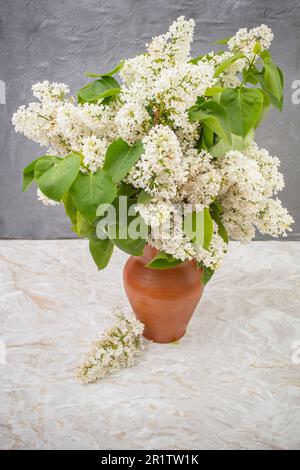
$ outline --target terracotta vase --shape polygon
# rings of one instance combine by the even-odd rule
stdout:
[[[138,319],[145,325],[144,336],[158,343],[169,343],[180,339],[185,333],[187,326],[200,299],[203,291],[203,286],[200,280],[201,274],[201,270],[197,269],[194,261],[187,261],[173,268],[164,270],[151,269],[145,267],[156,254],[157,250],[147,245],[144,247],[144,255],[139,257],[131,256],[126,262],[123,273],[124,285],[127,296],[132,307]]]

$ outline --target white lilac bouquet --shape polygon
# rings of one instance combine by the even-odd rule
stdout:
[[[186,260],[195,259],[204,272],[203,281],[209,279],[225,255],[229,239],[249,242],[255,235],[255,230],[276,237],[286,235],[293,220],[276,195],[284,186],[283,176],[278,170],[280,161],[254,142],[255,132],[270,104],[281,110],[283,102],[283,75],[268,51],[273,35],[269,27],[263,25],[249,30],[241,28],[233,37],[218,42],[225,49],[191,58],[190,53],[195,21],[180,17],[171,26],[167,33],[154,38],[144,54],[122,61],[112,71],[102,74],[88,73],[94,80],[79,90],[76,103],[65,84],[44,82],[33,85],[32,89],[37,101],[21,107],[13,116],[13,123],[17,131],[49,149],[46,154],[36,159],[24,169],[23,191],[34,181],[38,187],[38,198],[47,205],[63,204],[77,235],[88,239],[91,253],[99,269],[107,265],[115,245],[129,254],[141,255],[146,243],[158,249],[158,255],[149,263],[148,268],[170,268]],[[119,215],[124,200],[129,214],[125,219],[110,220],[105,209],[112,208]],[[113,77],[120,74],[122,82]]]
[[[114,322],[114,326],[106,330],[102,336],[92,344],[92,348],[86,357],[84,362],[78,367],[77,376],[79,381],[83,383],[91,383],[103,378],[106,375],[125,367],[133,366],[135,358],[143,349],[143,343],[142,336],[144,325],[138,321],[134,314],[125,313],[120,310],[116,310],[113,316]]]

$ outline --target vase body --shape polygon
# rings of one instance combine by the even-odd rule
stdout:
[[[181,338],[185,333],[187,326],[200,299],[203,291],[203,286],[200,280],[201,274],[201,270],[197,269],[195,261],[187,261],[171,269],[158,270],[145,267],[154,257],[158,251],[147,244],[144,249],[144,255],[139,257],[131,256],[126,262],[123,273],[124,287],[131,306],[137,317],[145,325],[144,334],[145,337],[159,343],[167,343],[175,341]]]

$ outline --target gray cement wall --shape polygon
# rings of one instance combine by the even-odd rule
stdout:
[[[42,152],[40,147],[14,132],[10,122],[12,113],[22,104],[26,104],[31,98],[31,83],[47,79],[69,83],[73,92],[85,83],[84,70],[104,71],[115,65],[120,59],[142,52],[144,44],[153,36],[165,32],[172,21],[182,14],[196,20],[196,31],[193,51],[196,55],[212,49],[211,43],[215,40],[232,34],[240,27],[251,27],[264,23],[272,27],[275,35],[272,50],[275,60],[286,73],[285,106],[282,114],[273,109],[258,133],[257,142],[282,159],[282,169],[286,179],[286,187],[281,196],[283,201],[297,221],[290,239],[300,239],[300,144],[300,104],[292,104],[293,82],[300,79],[300,2],[295,0],[84,0],[0,0],[0,86],[6,85],[6,104],[0,99],[0,238],[63,238],[72,236],[62,208],[46,208],[37,201],[34,187],[23,195],[21,191],[21,178],[22,168]]]

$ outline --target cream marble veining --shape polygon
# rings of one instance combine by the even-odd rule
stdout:
[[[300,365],[292,362],[292,343],[300,338],[300,242],[255,242],[247,247],[233,243],[221,269],[208,285],[186,335],[178,344],[162,345],[148,343],[145,351],[132,368],[123,370],[93,385],[81,385],[74,379],[75,369],[92,340],[108,325],[107,312],[116,305],[127,305],[122,285],[122,268],[127,256],[116,250],[110,266],[104,271],[98,273],[89,256],[87,242],[78,240],[43,241],[1,240],[0,245],[0,341],[6,345],[6,365],[0,354],[1,393],[0,404],[0,449],[7,449],[300,449]]]

